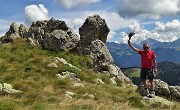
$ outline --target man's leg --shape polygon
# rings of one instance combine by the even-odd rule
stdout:
[[[143,95],[148,96],[149,96],[149,91],[147,85],[146,75],[146,71],[143,69],[141,69],[140,75],[142,82],[144,86],[144,91]]]
[[[147,80],[143,79],[143,83],[145,91],[145,96],[148,96],[148,98],[150,94],[147,86]]]
[[[152,90],[154,91],[155,87],[154,80],[150,80],[150,84],[151,86],[150,85],[151,89]]]
[[[153,98],[155,97],[155,90],[154,92],[155,88],[155,84],[153,78],[154,80],[154,75],[152,71],[151,72],[150,71],[148,75],[150,83],[151,86],[150,87],[151,89],[150,96],[148,97]]]
[[[147,80],[146,79],[142,79],[144,87],[145,88],[147,88]]]

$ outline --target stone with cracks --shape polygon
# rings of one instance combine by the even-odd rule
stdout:
[[[37,22],[32,24],[28,32],[28,36],[33,38],[34,40],[35,38],[38,42],[43,48],[44,49],[56,51],[68,51],[76,47],[78,42],[80,39],[73,31],[73,30],[68,27],[64,21],[62,21],[56,20],[52,18],[49,20],[41,21],[37,21]]]

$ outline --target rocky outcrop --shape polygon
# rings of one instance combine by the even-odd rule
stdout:
[[[68,27],[64,21],[62,21],[56,20],[52,18],[48,21],[47,20],[43,21],[37,21],[37,22],[32,24],[29,30],[28,35],[30,37],[37,40],[40,45],[45,49],[57,51],[68,51],[76,47],[78,42],[80,39],[73,31],[73,30]]]
[[[22,38],[26,38],[28,35],[28,29],[25,25],[21,24],[20,23],[19,30],[19,36]]]
[[[18,38],[25,38],[23,37],[27,36],[28,28],[26,28],[22,23],[19,27],[14,21],[10,26],[10,28],[8,32],[6,32],[6,33],[1,39],[1,43],[8,43],[13,41],[13,39]]]
[[[94,40],[98,39],[102,41],[104,43],[106,42],[107,38],[107,36],[110,30],[109,29],[107,26],[106,21],[105,23],[105,19],[103,19],[98,15],[93,15],[95,16],[90,16],[86,19],[84,23],[79,29],[79,33],[81,37],[81,42],[86,41],[87,41],[88,38],[88,40],[87,44]]]
[[[89,16],[85,21],[83,25],[79,28],[80,38],[74,33],[72,29],[68,27],[64,21],[62,21],[56,20],[52,18],[48,20],[33,22],[29,29],[27,29],[24,25],[20,25],[20,27],[18,27],[16,23],[13,23],[10,28],[6,35],[8,39],[12,40],[15,38],[21,37],[22,38],[26,38],[27,40],[32,46],[39,45],[44,49],[56,51],[68,51],[72,52],[73,50],[77,50],[76,53],[84,55],[89,55],[93,59],[93,63],[92,66],[93,70],[106,73],[113,75],[117,77],[123,82],[131,82],[131,80],[123,74],[121,70],[115,65],[112,57],[109,51],[104,43],[106,43],[108,33],[110,31],[104,19],[102,19],[99,15],[95,15],[93,16]],[[55,63],[54,63],[48,66],[56,67]]]
[[[156,95],[165,97],[171,99],[180,100],[180,86],[170,86],[165,82],[160,80],[160,79],[156,79],[154,80],[155,84],[155,89]],[[144,95],[144,87],[142,83],[137,89],[138,92],[142,95]],[[148,85],[150,88],[150,84],[148,80]]]
[[[174,103],[169,101],[166,99],[156,96],[157,97],[153,98],[143,97],[142,101],[144,105],[148,106],[153,109],[157,108],[158,107],[165,108],[169,108],[169,109],[173,107]]]
[[[71,28],[67,27],[66,23],[63,21],[56,20],[52,18],[50,20],[46,20],[42,21],[33,22],[29,29],[25,27],[22,23],[19,27],[15,22],[12,23],[8,32],[0,39],[1,43],[6,43],[13,42],[13,39],[18,38],[26,38],[28,42],[30,42],[33,46],[37,45],[41,45],[43,49],[46,49],[56,51],[68,51],[76,47],[80,38],[75,34]]]
[[[90,16],[86,19],[84,23],[79,29],[80,36],[80,40],[78,44],[77,49],[78,53],[84,55],[88,55],[92,57],[93,61],[93,68],[95,71],[99,71],[101,72],[108,71],[105,73],[108,73],[117,77],[123,82],[131,82],[129,78],[125,76],[117,66],[115,66],[114,61],[109,51],[104,43],[106,43],[108,33],[110,31],[104,19],[103,19],[98,15],[93,15],[95,16]]]
[[[107,36],[109,32],[109,28],[108,28],[106,23],[104,19],[103,19],[98,15],[93,15],[95,16],[90,16],[86,19],[84,23],[79,29],[80,36],[80,40],[78,44],[77,49],[78,53],[82,54],[83,55],[90,55],[93,59],[94,65],[93,63],[93,68],[98,71],[99,71],[104,67],[106,66],[114,63],[113,59],[104,43],[106,42]]]

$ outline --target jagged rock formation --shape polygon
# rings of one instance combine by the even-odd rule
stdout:
[[[89,16],[85,21],[83,25],[79,28],[80,38],[81,39],[78,44],[77,49],[78,53],[84,55],[88,55],[92,57],[93,61],[93,69],[97,71],[108,71],[111,75],[115,75],[116,76],[123,82],[131,82],[129,78],[125,76],[117,66],[115,66],[113,59],[109,51],[105,45],[109,31],[110,31],[104,19],[102,19],[99,15],[95,15],[93,16]]]
[[[109,29],[104,19],[102,19],[99,15],[95,15],[93,16],[89,16],[85,21],[83,25],[79,28],[80,38],[81,40],[79,42],[77,47],[78,53],[85,55],[90,55],[93,59],[93,66],[94,70],[99,71],[101,71],[102,68],[110,64],[113,64],[114,61],[113,61],[112,57],[109,52],[107,48],[104,43],[106,42],[107,36],[110,30]]]
[[[80,40],[78,36],[73,32],[71,28],[67,27],[66,23],[63,21],[56,20],[52,18],[48,21],[47,20],[43,21],[37,21],[37,22],[32,24],[30,28],[28,33],[28,37],[30,37],[37,40],[40,45],[45,49],[57,51],[67,51],[72,49],[75,48],[79,40]]]
[[[27,35],[28,29],[29,28],[26,28],[22,23],[19,27],[14,21],[10,26],[10,28],[8,32],[6,32],[6,34],[1,38],[1,42],[4,43],[8,43],[13,41],[13,39],[17,38],[21,38],[19,37],[23,38]]]
[[[25,25],[21,24],[20,23],[19,30],[19,36],[22,38],[24,38],[28,36],[28,29]]]
[[[166,82],[162,81],[159,79],[155,79],[154,81],[156,86],[155,87],[155,91],[158,96],[163,96],[170,99],[180,100],[180,86],[169,86]],[[142,95],[144,95],[144,88],[142,83],[137,89],[138,92]],[[150,86],[150,84],[148,81],[148,86]]]
[[[38,44],[42,46],[43,49],[51,50],[56,51],[67,51],[76,50],[76,53],[84,55],[88,55],[92,57],[93,61],[93,62],[92,66],[93,70],[110,74],[115,76],[119,78],[122,82],[126,82],[131,83],[131,80],[123,74],[121,70],[116,66],[115,65],[112,57],[109,51],[105,45],[109,31],[110,31],[104,19],[102,19],[99,15],[95,15],[93,16],[89,16],[81,27],[79,28],[80,38],[73,32],[71,28],[68,27],[64,21],[62,21],[56,20],[52,18],[48,20],[33,22],[30,28],[28,30],[24,25],[20,25],[20,27],[18,27],[16,23],[13,23],[10,28],[5,37],[5,38],[13,40],[15,38],[25,38],[34,46]]]

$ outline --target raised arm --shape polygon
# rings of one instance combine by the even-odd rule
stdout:
[[[135,51],[138,52],[139,50],[131,44],[130,40],[128,40],[128,43],[131,48]]]

